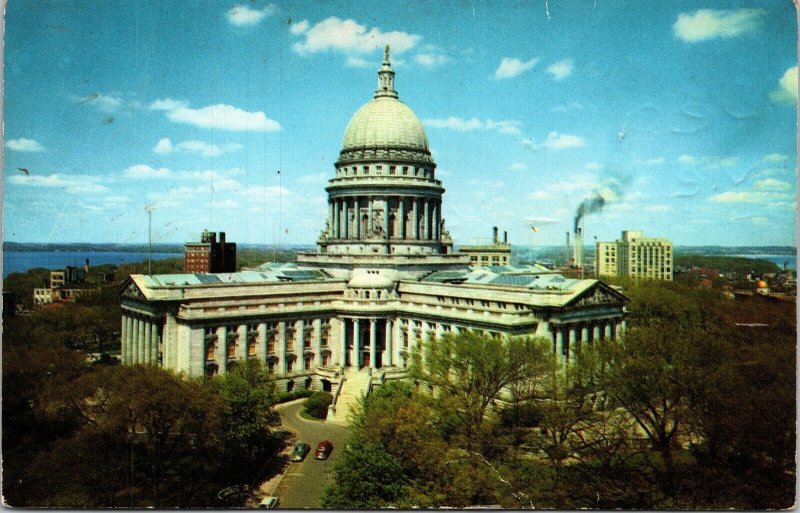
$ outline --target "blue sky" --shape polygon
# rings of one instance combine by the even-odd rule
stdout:
[[[612,240],[624,229],[642,229],[646,235],[669,237],[678,245],[796,245],[797,29],[795,9],[790,1],[743,2],[564,0],[509,2],[361,2],[53,1],[9,1],[6,16],[4,135],[4,240],[31,242],[147,242],[146,205],[153,205],[153,240],[160,243],[194,240],[204,228],[227,232],[229,240],[245,243],[310,243],[316,240],[326,214],[325,183],[333,174],[345,125],[360,105],[372,98],[384,44],[391,44],[399,96],[423,120],[445,192],[444,217],[457,243],[490,235],[492,224],[508,231],[512,244],[561,244],[579,204],[587,198],[602,196],[606,208],[585,218],[586,239]]]

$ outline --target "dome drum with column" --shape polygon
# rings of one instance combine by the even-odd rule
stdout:
[[[435,168],[422,122],[410,108],[400,101],[394,87],[394,72],[391,67],[387,47],[382,67],[378,73],[378,87],[373,98],[356,111],[345,129],[340,156],[336,163],[336,173],[328,184],[329,206],[327,224],[318,241],[321,254],[364,256],[391,255],[452,255],[452,241],[444,226],[442,215],[442,196],[445,190],[435,176]]]

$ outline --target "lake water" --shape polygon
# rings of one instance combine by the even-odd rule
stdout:
[[[796,270],[796,255],[753,255],[748,254],[744,255],[733,255],[746,258],[762,260],[766,260],[774,263],[782,268],[786,262],[789,269]]]
[[[73,266],[82,267],[87,257],[91,266],[102,264],[112,264],[119,265],[124,263],[141,262],[146,262],[148,258],[147,252],[100,252],[60,251],[3,251],[3,278],[12,273],[23,273],[30,269],[39,267],[54,270],[63,269],[67,266]],[[183,253],[155,253],[151,254],[153,260],[158,260],[170,258],[183,258]]]

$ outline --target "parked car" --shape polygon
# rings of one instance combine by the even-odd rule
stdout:
[[[259,504],[259,509],[274,509],[278,507],[279,501],[278,497],[272,496],[268,496],[261,500]]]
[[[333,445],[330,441],[326,440],[319,443],[316,450],[315,454],[315,458],[321,460],[327,459],[331,453],[333,449]]]
[[[301,462],[310,451],[310,447],[307,443],[299,442],[294,446],[289,455],[289,459],[294,462]]]

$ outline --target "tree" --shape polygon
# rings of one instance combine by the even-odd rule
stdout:
[[[275,402],[275,384],[262,363],[254,358],[242,362],[225,374],[216,377],[214,381],[222,401],[221,435],[228,460],[237,463],[230,467],[237,470],[230,477],[239,480],[252,478],[252,466],[261,462],[264,456],[268,441],[271,435],[271,428],[280,422],[279,414],[272,408]]]
[[[359,441],[353,441],[343,453],[333,470],[334,481],[325,491],[322,498],[322,507],[328,509],[377,509],[395,505],[406,493],[407,480],[398,461],[393,457],[379,444],[364,444]]]
[[[471,451],[480,440],[480,433],[488,408],[496,403],[516,383],[528,380],[542,372],[547,358],[547,343],[543,340],[525,337],[508,337],[498,338],[472,331],[462,331],[456,334],[449,333],[440,338],[426,341],[421,355],[416,355],[412,362],[411,375],[432,387],[435,393],[458,404],[457,414],[462,418],[466,433],[466,450]]]

